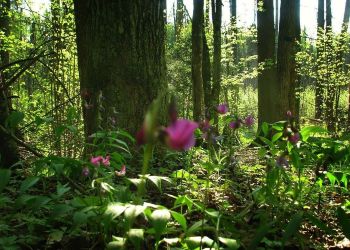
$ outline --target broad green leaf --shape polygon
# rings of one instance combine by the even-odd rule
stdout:
[[[58,204],[54,206],[53,205],[52,212],[52,217],[56,218],[57,217],[64,215],[67,215],[72,209],[73,211],[73,207],[67,204]]]
[[[113,241],[109,243],[108,242],[107,249],[115,250],[124,249],[124,245],[126,241],[126,239],[121,237],[117,237],[113,236]]]
[[[29,177],[21,183],[20,189],[20,193],[23,193],[27,191],[27,190],[38,182],[40,178],[38,177],[32,176],[34,177]]]
[[[158,188],[161,193],[162,191],[162,185],[161,187],[162,181],[167,181],[165,182],[171,183],[171,180],[169,178],[160,176],[147,176],[147,180],[148,179],[153,183],[154,183],[157,188]]]
[[[285,231],[282,238],[283,246],[287,241],[287,240],[293,236],[293,235],[297,233],[302,222],[303,218],[303,212],[299,212],[293,216],[291,220],[286,227]]]
[[[262,131],[265,137],[266,136],[268,135],[269,127],[268,123],[264,122],[263,123],[261,127]]]
[[[137,249],[141,249],[141,244],[144,239],[144,230],[142,229],[130,229],[127,233],[128,238],[133,244],[136,250]]]
[[[343,209],[344,208],[338,207],[337,212],[338,222],[340,225],[342,229],[342,231],[346,238],[350,239],[350,215],[346,213]]]
[[[232,239],[227,238],[219,237],[219,241],[226,245],[228,248],[226,249],[233,250],[237,249],[241,246],[240,245],[237,241],[238,240]]]
[[[337,180],[336,176],[329,172],[327,172],[326,175],[329,180],[331,184],[331,186],[334,186],[337,181],[338,183],[338,178]]]
[[[249,250],[253,250],[257,249],[257,247],[264,237],[269,231],[272,225],[272,223],[267,223],[269,224],[264,224],[262,225],[257,229],[255,234],[254,237],[250,243],[249,247],[248,248]]]
[[[8,169],[0,169],[0,193],[2,192],[5,187],[6,187],[9,182],[11,174],[11,171]]]
[[[325,129],[321,127],[315,126],[307,126],[309,127],[304,127],[300,132],[300,133],[302,137],[303,141],[307,141],[307,140],[311,135],[316,133],[323,134],[328,133],[329,132]]]
[[[212,247],[215,247],[216,245],[213,240],[206,236],[203,237],[199,236],[193,236],[185,239],[185,241],[190,247],[190,249],[194,249],[196,247],[202,247],[204,245]]]
[[[181,179],[186,179],[190,178],[191,174],[185,170],[183,169],[179,169],[181,170],[177,170],[172,173],[171,177]]]
[[[111,215],[113,219],[119,216],[125,211],[126,207],[127,206],[121,203],[110,203],[107,207],[107,208],[105,212],[106,215]]]
[[[187,229],[187,221],[184,215],[181,214],[174,211],[171,211],[171,214],[174,219],[180,224],[184,231],[188,230]]]
[[[155,230],[156,234],[160,235],[164,230],[165,229],[167,224],[171,217],[169,210],[165,209],[159,209],[152,212],[151,217],[152,224]]]
[[[206,226],[207,220],[204,219],[196,222],[188,229],[186,234],[189,235],[199,231],[199,229],[200,231],[205,224]]]
[[[334,235],[335,232],[331,229],[323,222],[320,219],[309,213],[306,213],[305,215],[309,221],[320,229],[324,231],[325,232],[330,235]]]
[[[125,217],[129,220],[132,220],[142,213],[145,209],[146,208],[145,206],[137,205],[128,205],[124,212]]]
[[[272,142],[276,142],[278,139],[282,137],[283,133],[284,132],[279,132],[275,134],[274,135],[272,138]]]

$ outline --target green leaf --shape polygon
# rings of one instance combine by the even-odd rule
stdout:
[[[249,250],[253,250],[257,249],[257,247],[266,234],[268,233],[272,225],[272,223],[267,223],[269,224],[264,224],[259,227],[256,232],[254,237],[251,242],[248,248]]]
[[[125,211],[126,207],[127,206],[121,203],[110,203],[107,207],[107,208],[105,212],[106,215],[111,215],[113,219],[119,216]]]
[[[300,226],[303,219],[303,212],[299,212],[293,216],[291,220],[286,227],[285,231],[283,235],[282,240],[283,245],[285,244],[288,239],[298,232]]]
[[[2,192],[5,187],[6,187],[9,182],[11,174],[11,171],[8,169],[0,169],[0,193]]]
[[[180,224],[184,231],[188,230],[187,229],[187,222],[185,216],[181,214],[174,211],[171,211],[171,214],[174,219]]]
[[[155,184],[155,185],[159,190],[161,193],[162,191],[161,187],[162,181],[167,181],[165,182],[171,183],[171,180],[169,178],[160,176],[147,176],[146,178],[150,180],[151,182]]]
[[[311,135],[316,133],[323,134],[327,133],[329,132],[325,129],[321,127],[315,126],[307,126],[309,127],[304,127],[300,132],[303,141],[307,141],[307,140]]]
[[[279,132],[275,134],[274,135],[272,138],[272,142],[276,142],[278,139],[282,137],[283,133],[284,132]]]
[[[185,242],[189,245],[190,249],[196,249],[194,248],[202,246],[204,245],[212,247],[215,249],[216,249],[217,245],[215,244],[213,240],[206,236],[203,237],[199,236],[193,236],[185,239]]]
[[[133,205],[129,204],[125,210],[124,212],[125,218],[129,219],[127,220],[132,220],[142,213],[145,209],[146,208],[145,206],[137,205]]]
[[[187,179],[191,177],[191,174],[185,170],[183,169],[179,169],[181,170],[177,170],[172,173],[171,177],[181,179]]]
[[[335,182],[339,182],[335,175],[331,174],[333,173],[327,172],[326,175],[329,180],[331,184],[331,186],[334,186],[335,184]]]
[[[325,232],[330,235],[334,235],[335,232],[331,229],[323,222],[320,219],[309,213],[306,213],[305,215],[309,221],[320,229],[324,231]]]
[[[202,228],[205,224],[206,226],[207,220],[204,219],[196,222],[188,229],[186,234],[189,235],[194,233],[202,229]]]
[[[152,224],[155,230],[156,234],[160,235],[164,230],[165,229],[167,224],[170,219],[171,215],[168,209],[159,209],[152,212],[151,217]]]
[[[12,111],[7,118],[6,122],[6,126],[10,128],[14,128],[17,127],[18,124],[23,121],[24,117],[24,113],[17,111]]]
[[[227,246],[229,250],[235,250],[239,248],[240,246],[240,244],[236,241],[238,240],[232,239],[227,238],[219,237],[219,241],[226,245]]]
[[[264,122],[263,123],[261,127],[262,131],[265,137],[266,136],[268,135],[269,127],[268,123]]]
[[[350,215],[345,212],[341,207],[338,207],[337,212],[338,222],[340,225],[342,229],[342,231],[346,238],[350,239]]]
[[[128,239],[132,242],[135,247],[135,249],[141,249],[141,244],[144,239],[144,230],[142,229],[130,229],[127,233]]]
[[[107,249],[115,250],[113,249],[123,249],[126,239],[121,237],[117,237],[113,236],[113,241],[109,243],[108,242]]]
[[[38,177],[32,176],[34,177],[29,177],[21,183],[20,189],[20,193],[23,193],[27,191],[27,190],[38,182],[40,178]]]

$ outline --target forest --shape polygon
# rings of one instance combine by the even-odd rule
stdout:
[[[0,0],[0,250],[152,249],[218,250],[225,249],[350,249],[350,68],[350,0]]]

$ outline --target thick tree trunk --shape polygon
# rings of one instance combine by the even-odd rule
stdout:
[[[276,98],[277,92],[277,79],[275,61],[275,40],[274,15],[273,0],[258,0],[258,5],[261,1],[263,5],[263,11],[258,11],[257,16],[257,30],[258,52],[258,64],[269,62],[267,66],[262,70],[258,76],[258,107],[259,127],[264,122],[272,123],[278,121],[277,111],[278,105]]]
[[[324,97],[324,84],[319,74],[316,81],[315,92],[315,116],[316,120],[321,118],[323,113]],[[317,39],[320,40],[319,44],[321,44],[325,34],[324,32],[325,30],[325,21],[324,10],[325,0],[318,0],[318,11],[317,24],[318,32]],[[319,59],[320,55],[321,54],[322,54],[324,50],[324,46],[319,46],[317,49],[317,59]]]
[[[220,100],[221,82],[221,34],[222,12],[222,0],[212,0],[212,8],[213,32],[213,36],[214,40],[213,45],[213,75],[212,98],[212,103],[214,107],[219,104]],[[213,112],[214,119],[214,123],[217,124],[218,120],[218,112]]]
[[[18,148],[16,142],[0,129],[0,168],[8,168],[19,160],[19,155]],[[10,34],[10,26],[9,13],[11,6],[10,0],[3,0],[0,4],[0,29],[4,34],[7,38]],[[0,126],[6,127],[6,120],[10,114],[11,106],[11,101],[7,98],[10,94],[9,89],[4,91],[0,91]],[[0,55],[1,62],[0,65],[3,66],[10,64],[10,56],[9,52],[5,50],[1,50]],[[8,79],[6,72],[0,72],[0,88],[5,84]],[[4,41],[0,40],[0,47],[3,47],[3,42]],[[11,131],[15,131],[15,128],[6,128]]]
[[[112,1],[108,0],[74,0],[76,22],[78,58],[82,98],[83,96],[83,112],[86,137],[100,129],[109,129],[115,126],[134,134],[142,125],[145,113],[148,107],[155,98],[166,89],[165,75],[164,14],[165,0],[136,0],[132,1],[116,0]]]
[[[192,90],[193,94],[193,117],[195,121],[199,121],[202,119],[203,115],[204,94],[203,87],[203,74],[202,70],[203,60],[203,28],[204,16],[203,12],[204,4],[204,0],[194,0],[193,3],[194,8],[193,8],[192,31],[192,78],[193,86]]]
[[[291,111],[293,115],[297,116],[299,112],[298,107],[298,100],[296,96],[296,90],[298,86],[298,78],[296,70],[296,62],[295,58],[298,50],[298,41],[300,41],[300,0],[288,1],[290,0],[282,0],[281,5],[279,33],[277,63],[277,69],[279,85],[278,92],[279,92],[278,99],[279,104],[277,113],[280,120],[285,119],[287,110]]]

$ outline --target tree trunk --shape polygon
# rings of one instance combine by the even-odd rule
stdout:
[[[19,154],[17,145],[15,141],[3,132],[5,131],[0,130],[0,141],[1,139],[0,148],[0,168],[8,168],[15,163],[19,161]],[[6,97],[10,96],[10,90],[6,90],[4,91],[0,91],[0,126],[5,127],[10,131],[15,131],[15,128],[7,128],[6,121],[12,109],[10,100]],[[10,26],[9,13],[11,6],[10,0],[2,0],[0,6],[0,29],[4,34],[7,38],[10,34]],[[10,56],[9,52],[5,50],[1,50],[0,55],[1,62],[0,66],[4,66],[10,64]],[[0,72],[0,88],[5,84],[8,79],[6,72]],[[0,40],[0,47],[4,47],[3,46],[4,41]]]
[[[316,80],[315,93],[315,116],[316,120],[321,118],[323,113],[324,97],[324,84],[319,74]],[[317,23],[318,33],[317,38],[319,41],[320,39],[319,44],[321,44],[325,34],[324,32],[325,30],[325,21],[324,10],[325,0],[318,0],[318,12]],[[320,54],[324,53],[324,46],[319,46],[317,49],[317,61],[319,60],[320,56]]]
[[[275,40],[274,15],[273,0],[259,0],[258,4],[261,2],[263,6],[263,11],[258,11],[257,16],[257,31],[258,53],[258,63],[260,64],[270,62],[258,75],[258,106],[259,128],[263,121],[264,122],[272,123],[278,121],[277,112],[278,104],[276,99],[277,91],[277,79],[275,63]]]
[[[327,67],[326,71],[326,75],[327,93],[325,102],[326,106],[325,116],[326,116],[327,129],[331,132],[335,132],[335,125],[336,125],[334,108],[336,89],[331,78],[330,69],[329,71]],[[332,44],[331,40],[332,24],[332,17],[331,4],[331,0],[326,0],[326,39],[325,43],[326,49],[326,61],[329,62],[332,55],[327,51],[333,51],[331,50]]]
[[[210,55],[206,37],[205,30],[203,30],[203,53],[202,70],[203,86],[204,94],[205,114],[205,115],[208,119],[210,116],[208,112],[211,105],[211,70]]]
[[[202,71],[203,59],[203,28],[204,16],[203,12],[204,4],[204,0],[194,0],[193,3],[194,8],[193,8],[192,31],[192,78],[193,86],[192,90],[193,96],[193,117],[195,121],[199,121],[202,119],[203,115],[204,94],[203,93],[203,75]]]
[[[183,25],[184,19],[184,7],[183,0],[177,0],[176,10],[176,14],[175,31],[175,35],[176,39],[180,36]]]
[[[132,1],[116,0],[112,1],[108,0],[74,0],[76,23],[78,58],[82,98],[83,96],[83,110],[85,133],[87,137],[98,130],[102,129],[107,130],[116,126],[133,134],[142,126],[146,110],[153,100],[161,93],[166,90],[165,72],[164,21],[164,14],[165,0],[136,0]]]
[[[285,119],[287,110],[291,111],[293,115],[297,116],[299,112],[298,107],[298,100],[296,97],[296,90],[298,87],[298,78],[296,70],[296,62],[295,58],[298,50],[298,41],[300,41],[300,0],[288,1],[290,0],[281,0],[281,4],[279,34],[278,44],[277,65],[277,69],[279,85],[278,92],[279,92],[278,99],[279,104],[277,113],[280,120]]]
[[[219,104],[220,100],[221,80],[221,34],[222,12],[222,0],[212,0],[212,9],[213,31],[213,36],[214,40],[213,45],[213,75],[212,98],[212,103],[214,107]],[[217,124],[218,122],[218,112],[213,112],[214,123]]]
[[[233,38],[235,41],[235,43],[233,45],[233,61],[236,65],[238,62],[238,54],[237,35],[238,31],[237,26],[237,0],[230,0],[230,13],[231,23],[233,34]]]

